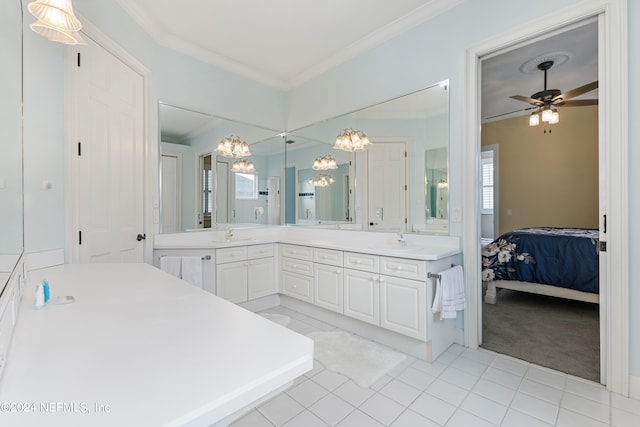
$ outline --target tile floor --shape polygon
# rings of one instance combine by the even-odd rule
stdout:
[[[256,408],[234,423],[232,427],[270,427],[274,426],[295,427],[376,427],[381,426],[404,427],[482,427],[486,426],[541,427],[550,426],[573,427],[608,426],[625,427],[640,426],[640,401],[629,399],[607,391],[601,385],[483,349],[473,350],[454,344],[434,362],[430,363],[408,356],[405,361],[369,388],[361,388],[347,377],[329,370],[316,360],[313,370],[300,377],[285,391]],[[267,310],[292,317],[289,328],[303,334],[321,330],[334,330],[333,326],[284,307]]]

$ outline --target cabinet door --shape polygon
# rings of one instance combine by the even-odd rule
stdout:
[[[216,270],[217,294],[218,296],[235,303],[245,302],[248,298],[247,291],[247,265],[246,261],[242,261],[217,265]]]
[[[427,326],[426,313],[427,308],[426,289],[426,284],[423,282],[387,276],[380,276],[380,326],[386,329],[421,340],[426,341]]]
[[[313,303],[313,277],[298,274],[287,271],[282,271],[282,293],[289,296],[311,303]]]
[[[314,292],[314,303],[318,306],[343,314],[343,273],[341,268],[334,266],[314,264],[314,277],[315,281]]]
[[[348,269],[344,269],[344,314],[346,315],[375,325],[379,325],[379,276],[375,274]]]
[[[274,258],[260,258],[262,259],[252,260],[248,262],[247,278],[248,280],[248,298],[249,300],[270,295],[277,293],[277,288],[275,279]]]

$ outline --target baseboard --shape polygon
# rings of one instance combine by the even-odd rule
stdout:
[[[636,399],[640,399],[640,377],[636,376],[629,376],[629,397]]]
[[[31,271],[54,266],[64,264],[65,261],[64,256],[64,249],[61,248],[59,249],[50,250],[38,252],[28,253],[26,259],[26,265],[27,271]]]

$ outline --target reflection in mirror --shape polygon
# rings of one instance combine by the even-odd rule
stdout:
[[[425,157],[425,163],[426,167],[425,176],[426,195],[425,216],[427,223],[431,223],[448,218],[448,204],[449,200],[448,189],[447,158],[447,148],[439,148],[437,149],[426,150]]]
[[[211,228],[226,223],[281,224],[280,178],[284,167],[284,143],[276,131],[252,125],[224,119],[160,102],[159,115],[161,137],[161,233]],[[249,145],[251,156],[242,158],[254,162],[255,172],[234,172],[233,167],[238,158],[223,156],[214,150],[220,141],[231,136],[236,136]]]
[[[291,216],[287,215],[287,223],[312,224],[343,222],[344,226],[374,231],[411,231],[427,233],[448,233],[448,177],[449,109],[448,80],[427,88],[348,114],[293,131],[287,137],[292,143],[287,145],[287,168],[292,170],[286,181],[288,192],[291,185],[296,185],[296,191],[290,191],[287,200],[287,210],[295,209]],[[312,166],[315,157],[330,154],[337,158],[339,164],[349,164],[347,183],[341,182],[339,187],[348,189],[346,196],[343,191],[330,191],[333,206],[338,207],[347,202],[343,217],[322,218],[318,213],[319,202],[315,190],[301,189],[306,179],[300,176]],[[361,151],[350,153],[332,149],[339,131],[350,128],[364,132],[372,143]],[[425,176],[436,168],[441,189],[430,190],[431,181]]]
[[[22,134],[22,9],[20,0],[7,0],[0,3],[0,51],[3,61],[0,71],[0,142],[2,146],[2,155],[0,155],[0,295],[23,250],[23,209]]]

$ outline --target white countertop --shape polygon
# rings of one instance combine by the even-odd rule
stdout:
[[[313,343],[310,339],[145,264],[94,264],[90,265],[67,265],[31,272],[0,387],[0,424],[15,426],[154,426],[209,425],[221,420],[281,387],[313,367]],[[40,310],[33,307],[35,282],[47,277],[51,287],[52,302]],[[52,304],[56,296],[74,295],[76,302],[64,305]]]
[[[428,261],[438,260],[461,253],[458,237],[436,236],[413,234],[404,234],[402,239],[406,241],[406,247],[397,242],[397,233],[382,233],[347,230],[334,230],[297,227],[282,227],[278,229],[271,227],[264,234],[261,229],[243,230],[235,230],[232,241],[225,241],[222,232],[209,232],[162,234],[155,236],[154,249],[215,249],[228,247],[269,243],[280,243],[312,246],[322,248]]]

